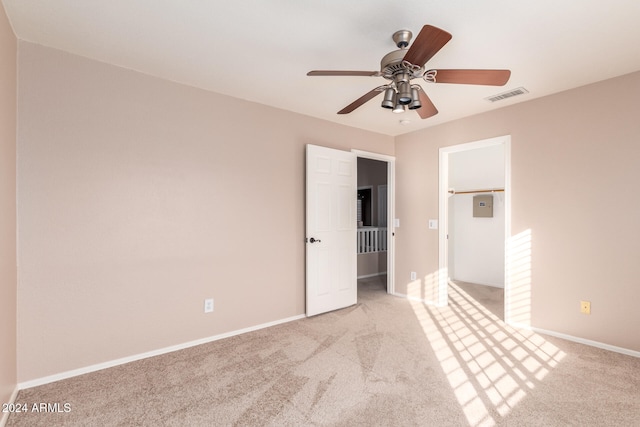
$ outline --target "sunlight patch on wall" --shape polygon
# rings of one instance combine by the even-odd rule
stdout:
[[[421,279],[410,282],[407,286],[407,296],[409,300],[425,302],[429,304],[442,305],[442,301],[445,295],[442,288],[441,284],[444,280],[441,279],[446,277],[446,270],[441,269],[426,275]]]
[[[505,319],[507,323],[525,326],[531,326],[531,290],[532,276],[531,272],[532,240],[531,228],[508,238],[506,246],[506,257],[507,283],[509,283],[505,290]]]
[[[454,284],[449,285],[449,305],[445,307],[435,307],[411,300],[411,305],[461,407],[471,426],[493,426],[504,417],[564,358],[566,354],[534,332],[511,328]]]

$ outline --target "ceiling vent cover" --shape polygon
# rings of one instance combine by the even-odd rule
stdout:
[[[510,91],[501,93],[496,95],[485,98],[487,100],[491,102],[494,102],[513,97],[528,93],[530,92],[523,87],[519,87]]]

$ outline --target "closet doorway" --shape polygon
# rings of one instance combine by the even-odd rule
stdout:
[[[504,319],[505,292],[508,288],[505,259],[506,251],[506,241],[510,231],[510,137],[505,136],[440,149],[440,211],[439,260],[441,272],[440,279],[440,304],[448,304],[448,295],[451,290],[467,293],[499,318]]]

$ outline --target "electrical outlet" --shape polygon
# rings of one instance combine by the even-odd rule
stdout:
[[[414,281],[412,280],[417,280],[417,273],[415,272],[411,272],[410,279],[410,280]]]
[[[208,299],[205,299],[204,302],[204,313],[210,313],[214,311],[214,299],[212,298]]]
[[[588,301],[580,301],[580,311],[582,314],[586,314],[589,315],[590,313],[590,302]]]

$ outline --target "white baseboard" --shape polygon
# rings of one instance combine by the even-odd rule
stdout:
[[[375,277],[388,274],[386,273],[388,272],[378,272],[380,273],[376,273],[365,275],[357,276],[357,279],[362,279],[366,278]]]
[[[472,284],[481,285],[490,287],[503,289],[505,288],[504,284],[487,283],[479,281],[472,281],[454,278],[449,277],[449,280],[455,282],[457,281],[460,282]]]
[[[392,295],[412,301],[424,303],[424,304],[437,307],[441,307],[443,306],[435,302],[404,294],[396,292],[394,292],[390,294]]]
[[[529,330],[538,333],[564,339],[570,341],[618,353],[640,358],[640,351],[637,351],[590,340],[561,333],[540,328],[533,327],[514,322],[507,322],[508,325],[517,328]],[[399,297],[437,307],[442,307],[432,301],[429,301],[399,293],[393,293],[391,294]]]
[[[573,336],[566,334],[540,328],[533,327],[513,322],[509,322],[508,325],[518,328],[529,330],[538,333],[564,339],[570,341],[594,347],[639,358],[640,358],[640,351],[636,351],[591,340]]]
[[[4,427],[9,418],[10,412],[4,412],[0,417],[0,427]],[[19,390],[19,387],[15,387],[15,388],[8,402],[1,402],[11,404],[15,403]]]
[[[34,387],[73,377],[128,363],[135,361],[160,355],[184,349],[230,337],[262,329],[305,318],[306,316],[303,314],[238,330],[188,342],[151,351],[114,360],[56,374],[32,380],[19,383],[17,389],[20,390]]]

